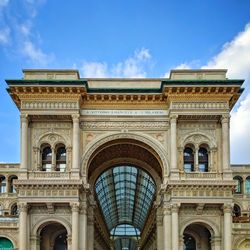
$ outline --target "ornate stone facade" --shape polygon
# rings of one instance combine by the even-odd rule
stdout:
[[[80,79],[77,70],[25,70],[23,80],[7,80],[9,87],[8,91],[20,111],[21,135],[21,164],[0,164],[1,177],[0,212],[0,242],[4,239],[11,241],[14,249],[27,250],[54,250],[59,245],[71,250],[92,250],[119,249],[116,243],[121,237],[114,237],[108,228],[102,208],[97,195],[96,182],[100,175],[112,167],[125,165],[135,166],[151,176],[154,181],[156,190],[139,237],[135,238],[127,236],[133,243],[128,249],[163,250],[180,250],[184,249],[211,250],[249,249],[250,241],[250,166],[230,166],[229,143],[229,114],[240,95],[243,80],[226,79],[226,70],[172,70],[169,79]]]

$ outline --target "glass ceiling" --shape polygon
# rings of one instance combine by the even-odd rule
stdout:
[[[122,244],[122,247],[116,249],[126,249],[125,242],[129,241],[129,245],[135,244],[128,238],[133,237],[138,238],[144,226],[148,213],[153,201],[156,189],[156,186],[152,178],[143,170],[132,166],[117,166],[106,171],[98,177],[95,187],[97,196],[105,221],[110,232],[111,236],[124,238],[116,241],[115,245]],[[128,247],[127,249],[135,249],[132,247]]]

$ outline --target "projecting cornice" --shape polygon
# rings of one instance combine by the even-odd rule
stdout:
[[[78,101],[79,107],[88,107],[102,105],[125,105],[129,104],[152,105],[162,105],[166,107],[175,102],[211,102],[222,101],[227,103],[230,109],[233,107],[243,90],[241,87],[244,81],[240,79],[227,79],[225,75],[227,70],[175,70],[171,71],[170,78],[141,78],[137,79],[125,78],[110,78],[100,79],[88,78],[84,79],[80,78],[78,71],[72,70],[24,70],[24,79],[14,80],[6,80],[9,87],[8,91],[14,101],[19,109],[23,109],[22,102],[26,102],[24,107],[31,108],[27,101],[36,100],[61,100],[66,102],[70,100]]]

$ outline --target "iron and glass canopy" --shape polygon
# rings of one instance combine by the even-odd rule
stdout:
[[[118,249],[135,249],[131,246],[134,245],[132,238],[138,239],[146,221],[148,213],[152,205],[152,204],[156,190],[155,182],[149,174],[141,169],[133,166],[124,165],[111,168],[98,177],[95,187],[97,196],[103,215],[111,236],[115,241],[115,245],[117,245]],[[118,245],[123,247],[118,247]]]

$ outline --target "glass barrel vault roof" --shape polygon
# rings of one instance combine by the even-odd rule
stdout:
[[[151,176],[141,169],[133,166],[124,165],[122,166],[118,166],[111,168],[100,175],[96,182],[95,188],[98,200],[106,223],[111,235],[126,238],[133,237],[138,237],[144,226],[148,213],[153,201],[156,189],[156,186]],[[127,249],[133,249],[132,247]]]

